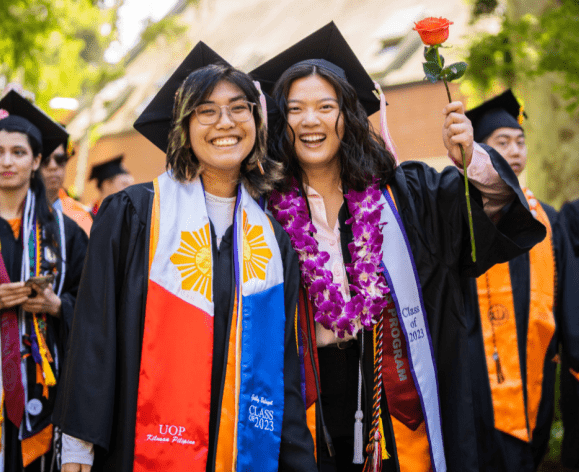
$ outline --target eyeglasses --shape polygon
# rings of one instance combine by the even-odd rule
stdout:
[[[56,163],[59,167],[64,167],[68,161],[68,155],[65,153],[60,153],[58,154],[54,154],[50,156],[41,163],[42,167],[47,167],[50,163],[51,159],[54,159]]]
[[[227,110],[229,118],[238,123],[249,121],[253,115],[253,108],[256,104],[251,102],[240,100],[232,104],[219,106],[219,105],[208,103],[197,106],[194,111],[199,122],[204,125],[209,125],[217,123],[220,120],[223,108]]]

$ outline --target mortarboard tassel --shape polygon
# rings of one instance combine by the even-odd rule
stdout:
[[[505,379],[502,370],[499,356],[495,346],[495,350],[493,354],[493,358],[495,362],[496,366],[497,376],[497,381],[500,385]]]
[[[380,85],[374,80],[374,86],[378,92],[380,103],[380,132],[381,136],[385,143],[387,149],[394,157],[397,165],[399,162],[398,157],[395,149],[394,144],[389,132],[387,124],[386,111],[386,100]]]
[[[262,117],[265,128],[267,129],[268,123],[267,110],[267,106],[265,96],[262,91],[261,86],[259,81],[254,81],[253,83],[259,92],[259,96],[260,104],[262,111]],[[257,165],[262,175],[266,174],[265,173],[260,160],[258,159]]]

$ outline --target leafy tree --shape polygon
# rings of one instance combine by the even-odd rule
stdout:
[[[525,109],[529,117],[525,125],[529,154],[527,182],[538,197],[557,206],[566,200],[579,197],[579,43],[579,2],[575,0],[508,0],[502,4],[494,0],[476,0],[473,7],[473,22],[492,14],[498,16],[503,24],[497,34],[479,35],[471,44],[467,60],[469,67],[466,73],[467,82],[465,89],[476,93],[478,99],[494,94],[504,87],[514,88],[518,95],[525,98]]]
[[[16,81],[35,94],[37,104],[48,111],[48,103],[54,96],[77,97],[98,90],[104,83],[122,72],[121,67],[109,65],[103,61],[103,53],[116,36],[116,11],[122,2],[118,2],[111,8],[101,8],[98,2],[90,0],[1,0],[0,5],[0,15],[3,33],[0,37],[0,77],[5,82]]]

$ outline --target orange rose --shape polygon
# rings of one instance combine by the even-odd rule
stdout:
[[[449,26],[454,23],[444,18],[438,18],[430,17],[422,20],[415,24],[414,30],[418,32],[424,44],[431,46],[441,44],[448,39],[449,33]]]

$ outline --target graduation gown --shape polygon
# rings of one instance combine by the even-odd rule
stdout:
[[[66,255],[67,259],[66,272],[63,288],[60,298],[62,305],[60,319],[47,315],[47,332],[49,345],[56,345],[61,369],[64,362],[64,355],[66,343],[72,323],[75,302],[88,240],[87,236],[77,224],[63,214],[66,239]],[[0,235],[2,256],[11,282],[20,281],[22,258],[22,233],[16,240],[8,222],[0,217]],[[23,470],[21,449],[17,428],[4,416],[5,436],[5,463],[4,472],[19,472]],[[35,429],[41,430],[50,424],[49,410],[53,408],[54,396],[50,395],[44,406],[42,415],[38,418],[39,424],[31,426]],[[37,388],[35,370],[28,369],[28,377],[29,395]],[[28,471],[39,470],[38,460],[25,469]],[[60,373],[57,369],[55,373],[58,389],[60,384]],[[44,412],[44,408],[50,409]]]
[[[559,220],[569,248],[566,264],[565,278],[561,281],[564,285],[562,297],[563,309],[569,314],[563,319],[570,321],[561,331],[571,337],[579,336],[579,199],[564,205],[561,209]],[[561,454],[561,460],[564,466],[574,470],[579,470],[579,376],[572,375],[571,368],[575,373],[579,372],[579,361],[573,352],[567,352],[563,349],[561,372],[560,396],[560,405],[564,430]]]
[[[407,235],[420,283],[431,336],[437,370],[444,446],[448,471],[453,472],[478,471],[477,452],[468,361],[467,326],[461,290],[461,277],[480,275],[493,265],[507,260],[523,253],[545,237],[545,227],[533,218],[514,174],[504,159],[490,147],[483,146],[490,156],[494,168],[517,195],[506,216],[496,226],[485,214],[480,193],[471,184],[470,189],[477,254],[477,261],[473,264],[470,253],[470,239],[463,177],[455,167],[448,167],[440,173],[423,163],[412,161],[403,162],[396,170],[390,185],[396,205]],[[397,447],[393,439],[392,425],[383,392],[382,411],[387,448],[392,458],[383,461],[382,470],[386,472],[399,470]],[[366,390],[364,418],[372,418],[368,406],[372,404],[373,361],[371,335],[365,335],[364,375]],[[347,208],[344,204],[339,215],[342,251],[345,264],[351,261],[347,246],[353,239],[351,226],[344,223],[348,218]],[[344,415],[352,435],[354,419],[353,412]],[[322,438],[318,433],[318,448],[326,448]],[[357,389],[357,383],[352,381],[353,388]]]
[[[95,444],[95,462],[92,471],[113,470],[126,472],[133,469],[135,425],[140,362],[147,293],[149,235],[154,188],[150,183],[131,187],[106,199],[100,209],[92,227],[89,248],[80,288],[69,353],[70,357],[53,418],[66,434]],[[273,224],[284,266],[285,306],[286,312],[284,378],[285,400],[280,453],[280,470],[287,471],[315,470],[312,439],[306,425],[304,407],[300,392],[300,376],[294,325],[299,279],[298,259],[284,230],[274,220]],[[224,382],[234,289],[232,254],[232,226],[226,231],[218,250],[212,225],[213,239],[214,341],[211,389],[210,434],[207,470],[213,472]],[[195,345],[182,354],[184,360],[195,356]]]
[[[479,309],[476,280],[470,279],[464,281],[465,299],[465,308],[468,319],[469,341],[469,357],[471,368],[479,462],[481,471],[503,471],[516,472],[533,471],[537,469],[547,449],[554,409],[554,392],[559,346],[562,342],[565,351],[577,360],[579,353],[579,339],[565,328],[572,322],[566,309],[563,294],[566,282],[567,262],[569,255],[563,232],[558,222],[557,212],[548,205],[541,203],[551,223],[553,244],[555,254],[556,286],[554,310],[555,320],[555,332],[542,362],[543,370],[542,393],[535,427],[532,432],[532,439],[530,443],[523,441],[501,431],[495,429],[491,389],[489,382]],[[518,357],[523,385],[523,398],[527,402],[526,366],[527,360],[527,332],[529,320],[530,288],[530,255],[526,253],[513,259],[509,262],[518,344],[518,352],[512,352]]]

